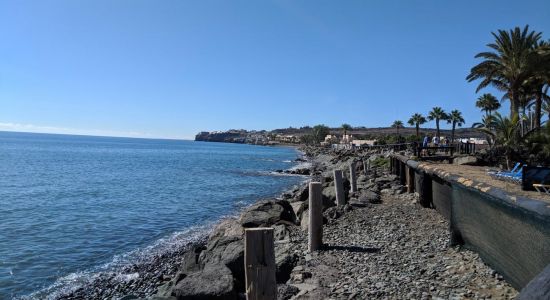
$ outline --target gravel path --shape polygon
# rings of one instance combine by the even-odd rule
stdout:
[[[367,299],[378,298],[401,299],[443,299],[486,298],[509,299],[517,296],[517,291],[504,281],[501,276],[484,264],[477,254],[469,250],[449,247],[448,223],[435,210],[422,208],[415,203],[414,195],[382,196],[383,203],[370,205],[364,208],[356,208],[336,220],[331,220],[325,225],[324,238],[327,250],[307,255],[305,243],[299,244],[306,262],[293,271],[290,282],[303,288],[312,290],[295,298],[301,299]],[[296,239],[306,241],[306,232],[295,232]]]

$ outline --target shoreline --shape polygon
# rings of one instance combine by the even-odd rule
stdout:
[[[75,272],[59,278],[52,284],[30,294],[16,297],[15,299],[65,299],[102,298],[109,297],[122,298],[129,295],[145,297],[154,295],[160,283],[175,275],[187,253],[192,250],[206,245],[209,236],[219,224],[231,219],[236,219],[251,206],[266,198],[259,198],[229,214],[223,215],[218,219],[210,221],[206,224],[193,226],[171,234],[154,242],[153,244],[138,248],[120,256],[135,256],[122,266],[104,267],[108,265],[116,265],[116,254],[114,259],[107,263],[88,270]],[[285,170],[281,175],[290,176],[306,176],[301,174],[292,173],[291,170],[303,168],[305,154],[299,147],[287,147],[296,150],[296,158],[292,160],[293,166]],[[278,200],[304,184],[305,179],[300,182],[292,185],[268,198]],[[183,240],[190,240],[181,244],[176,240],[177,246],[167,243],[165,248],[161,245],[164,240],[178,239],[181,234]],[[148,249],[157,247],[162,248],[160,253],[156,250],[151,251]],[[272,177],[280,174],[272,170]]]
[[[89,287],[55,299],[100,298],[173,300],[190,298],[200,295],[209,298],[237,299],[244,295],[243,229],[263,226],[274,227],[275,236],[278,294],[278,299],[309,299],[313,298],[360,299],[368,297],[401,297],[451,296],[457,288],[449,289],[440,277],[426,277],[445,273],[447,263],[458,270],[474,268],[481,271],[475,282],[486,287],[481,289],[467,285],[466,278],[462,280],[461,296],[497,296],[503,290],[506,297],[516,295],[517,291],[502,281],[502,277],[486,266],[476,254],[470,251],[447,246],[448,226],[435,210],[420,208],[415,194],[405,194],[395,175],[391,175],[384,167],[375,167],[374,172],[366,175],[359,171],[359,192],[349,193],[349,180],[344,179],[349,201],[344,207],[336,207],[333,182],[329,175],[334,168],[343,169],[357,154],[347,150],[341,151],[304,147],[303,152],[311,166],[310,178],[323,182],[323,202],[326,231],[325,250],[313,253],[307,252],[307,181],[271,200],[260,199],[232,216],[218,220],[199,242],[188,244],[172,254],[160,257],[143,268],[139,266],[126,270],[141,275],[124,282],[113,282],[115,278],[106,276],[92,283]],[[403,266],[384,263],[388,260],[398,260],[404,257],[403,263],[426,264],[425,259],[435,266],[427,271],[422,268],[409,270],[425,280],[418,286],[390,272],[400,271]],[[423,244],[402,244],[395,235],[397,228],[416,231],[419,239],[434,239],[440,242],[428,248]],[[409,229],[398,224],[403,221],[395,217],[396,210],[401,210],[401,214],[413,213],[415,217],[407,221]],[[438,228],[436,235],[423,233],[429,229],[417,223],[416,218],[425,219],[427,223]],[[370,159],[385,157],[384,155],[368,151],[362,154]],[[374,240],[369,233],[373,230],[379,231],[380,237]],[[413,284],[405,294],[400,293],[401,287]],[[391,284],[371,281],[373,276],[378,280],[396,282]],[[414,254],[417,248],[426,255],[418,257]],[[340,277],[340,266],[349,276]],[[444,249],[444,261],[437,260]],[[356,267],[366,263],[364,270]],[[374,228],[364,231],[365,226]]]

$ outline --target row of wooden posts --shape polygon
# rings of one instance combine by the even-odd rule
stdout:
[[[273,228],[267,228],[254,228],[245,230],[245,271],[246,295],[248,300],[271,299],[276,299],[276,271],[273,232]],[[309,212],[308,235],[308,250],[311,252],[321,250],[323,245],[323,219],[322,182],[309,182]],[[333,173],[335,186],[336,202],[337,206],[344,206],[347,202],[345,196],[343,181],[343,174],[342,170],[334,170]],[[354,160],[350,165],[350,190],[352,193],[357,191],[357,184],[356,163]],[[370,162],[363,160],[363,167],[365,174],[370,167]]]

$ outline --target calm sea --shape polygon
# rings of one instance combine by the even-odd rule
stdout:
[[[260,198],[274,196],[302,181],[303,177],[274,175],[271,171],[292,168],[299,153],[291,148],[183,141],[97,137],[0,132],[0,299],[29,295],[39,290],[54,290],[77,281],[78,277],[91,276],[95,271],[130,262],[135,253],[172,247],[179,243],[187,243],[221,217],[236,213],[240,209]]]

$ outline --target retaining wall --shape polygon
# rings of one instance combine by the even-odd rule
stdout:
[[[461,244],[470,249],[477,252],[484,261],[503,276],[506,280],[518,290],[524,287],[550,263],[550,204],[546,202],[508,194],[507,192],[495,187],[437,169],[437,165],[413,161],[402,155],[394,154],[391,158],[392,173],[403,177],[405,167],[413,168],[414,172],[409,172],[409,176],[414,176],[406,182],[415,185],[413,189],[420,194],[420,203],[425,207],[433,207],[449,221],[451,236],[451,244]]]

